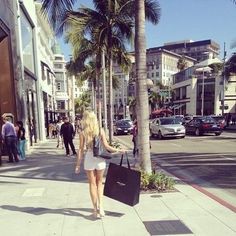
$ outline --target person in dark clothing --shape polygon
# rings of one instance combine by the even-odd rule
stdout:
[[[3,114],[2,118],[4,125],[3,123],[2,130],[2,137],[3,141],[6,146],[7,151],[9,156],[9,161],[7,162],[13,163],[14,161],[15,159],[15,162],[18,162],[19,160],[17,154],[18,154],[17,147],[17,136],[16,131],[14,125],[10,122],[8,121],[8,117],[4,115]],[[14,160],[13,161],[13,156],[14,158]]]
[[[27,159],[25,157],[25,145],[26,141],[25,134],[25,128],[23,126],[23,122],[21,121],[17,121],[16,124],[17,128],[18,127],[17,131],[18,145],[18,150],[20,155],[20,159],[23,160]]]
[[[71,155],[76,155],[76,153],[75,148],[73,143],[73,139],[75,135],[75,131],[73,125],[70,123],[68,118],[66,117],[62,120],[65,122],[61,125],[60,136],[61,134],[63,138],[66,151],[66,155],[68,156],[70,155],[69,144],[73,154]]]

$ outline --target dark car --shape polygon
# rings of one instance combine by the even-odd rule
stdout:
[[[114,126],[114,133],[115,135],[124,134],[128,134],[132,133],[133,126],[131,125],[129,121],[125,120],[120,120],[116,122]]]
[[[224,129],[226,126],[226,121],[224,117],[225,116],[215,116],[211,115],[210,117],[212,117],[219,125],[220,123],[220,126]]]
[[[206,133],[215,133],[217,136],[221,134],[223,129],[220,124],[215,121],[212,117],[196,117],[191,120],[191,121],[186,124],[185,123],[186,133],[190,133],[194,134],[198,136],[203,134]]]

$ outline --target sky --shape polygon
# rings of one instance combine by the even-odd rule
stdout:
[[[223,58],[223,46],[225,41],[226,46],[227,58],[234,52],[236,52],[236,48],[232,49],[230,47],[233,41],[236,41],[236,4],[234,4],[232,0],[158,0],[161,8],[161,15],[160,22],[156,25],[146,24],[146,48],[162,46],[164,43],[190,39],[196,41],[210,39],[212,39],[220,45],[220,57]],[[71,52],[70,46],[65,44],[63,38],[60,38],[59,41],[62,51],[65,54],[67,61],[72,53]],[[78,0],[76,7],[82,4],[88,7],[93,7],[92,0]]]

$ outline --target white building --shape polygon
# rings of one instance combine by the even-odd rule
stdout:
[[[113,90],[113,96],[114,114],[115,118],[119,119],[128,117],[129,116],[127,108],[128,104],[128,89],[129,77],[129,73],[126,73],[122,71],[119,65],[114,65],[113,68],[113,76],[117,78],[119,82],[119,88],[115,90]]]
[[[55,74],[53,68],[54,55],[52,49],[54,42],[54,33],[48,21],[42,16],[41,11],[41,3],[35,2],[37,22],[37,59],[38,75],[39,87],[38,96],[39,108],[38,106],[39,112],[39,127],[41,127],[41,139],[45,139],[48,135],[48,127],[50,122],[54,122],[56,118],[55,109],[56,104],[55,95]]]
[[[54,65],[53,67],[56,79],[56,83],[55,81],[56,86],[55,97],[56,103],[55,110],[57,118],[57,119],[60,117],[69,116],[69,84],[68,79],[66,74],[66,70],[65,65],[66,67],[66,62],[64,56],[61,52],[60,48],[58,44],[53,45],[54,61]]]
[[[164,86],[168,86],[173,83],[172,82],[172,75],[178,72],[179,70],[177,67],[179,59],[183,58],[182,57],[182,56],[173,52],[160,48],[149,48],[151,49],[147,49],[147,78],[152,80],[155,87],[158,81],[162,83]],[[195,62],[196,64],[196,59],[187,56],[185,57],[186,67],[191,67]]]

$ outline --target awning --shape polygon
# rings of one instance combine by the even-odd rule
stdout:
[[[163,113],[168,113],[168,114],[172,113],[172,110],[171,110],[167,108],[166,109],[164,108],[160,109],[158,109],[153,111],[152,114],[155,115],[156,114],[157,115]]]

